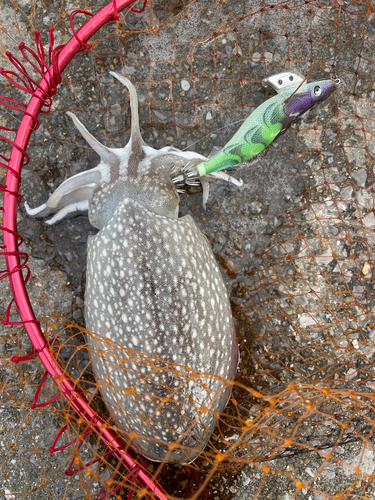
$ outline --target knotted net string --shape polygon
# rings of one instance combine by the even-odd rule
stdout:
[[[34,169],[25,172],[24,187],[36,206],[66,177],[95,164],[96,158],[63,119],[63,111],[72,108],[100,139],[114,147],[124,146],[130,129],[124,90],[106,77],[111,67],[130,76],[141,96],[141,120],[145,142],[160,148],[169,143],[182,148],[199,139],[196,149],[208,155],[213,143],[223,145],[234,131],[227,125],[245,116],[268,97],[260,83],[264,77],[290,67],[306,72],[319,62],[312,79],[334,75],[343,79],[344,86],[328,101],[299,120],[277,142],[260,161],[238,172],[248,186],[243,192],[216,185],[207,212],[202,213],[199,193],[182,199],[182,212],[191,211],[209,238],[226,275],[243,355],[232,401],[200,463],[185,468],[147,464],[155,479],[165,476],[170,495],[181,497],[198,492],[229,499],[248,480],[249,497],[262,498],[273,484],[290,497],[308,496],[371,498],[372,490],[372,363],[373,176],[372,172],[373,134],[373,12],[367,3],[282,3],[277,6],[221,3],[212,5],[146,6],[144,21],[131,33],[129,12],[113,33],[113,27],[93,42],[92,55],[77,64],[71,78],[65,77],[66,94],[44,123],[49,136],[39,133],[30,152]],[[84,238],[92,229],[80,218],[43,233],[39,223],[25,218],[24,228],[38,228],[26,235],[33,254],[33,301],[50,325],[61,325],[59,315],[73,313],[80,322]],[[67,365],[80,381],[89,370],[81,330],[70,332],[62,342],[64,327],[60,326],[53,333],[68,350]],[[85,474],[83,469],[60,496],[67,498],[71,491],[99,492],[107,473],[117,470],[115,461]],[[37,371],[11,380],[15,367],[5,377],[3,393],[6,409],[19,408],[23,401],[10,402],[9,395],[29,383],[30,405],[40,381]],[[35,492],[54,491],[54,454],[45,459],[37,438],[29,448],[41,465]],[[14,429],[9,427],[3,466],[9,470],[4,489],[15,492],[11,471],[20,471],[27,459],[10,458],[10,452],[26,446]],[[78,425],[84,440],[77,468],[105,453],[85,435],[84,423],[70,422],[71,441],[75,440]],[[25,353],[23,332],[12,333],[4,349],[11,356]],[[93,396],[100,404],[100,386],[88,376]],[[64,415],[67,423],[71,421],[71,408],[57,409],[54,415]],[[70,449],[64,470],[58,468],[62,485],[72,456]],[[53,250],[59,235],[66,235],[66,246]],[[38,422],[27,422],[23,426],[36,433]],[[245,466],[241,476],[226,468]],[[261,399],[249,393],[249,388],[263,395]],[[45,401],[58,394],[49,389]],[[60,26],[59,13],[50,22]],[[45,408],[41,418],[51,421]],[[60,419],[56,427],[52,440],[61,427]],[[155,365],[155,360],[147,360],[146,366]],[[203,139],[209,132],[217,135]]]

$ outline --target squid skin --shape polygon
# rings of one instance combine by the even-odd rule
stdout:
[[[203,162],[196,167],[200,177],[228,167],[236,165],[252,158],[264,150],[291,121],[320,101],[328,97],[339,85],[340,81],[336,80],[325,80],[303,84],[298,88],[291,86],[263,103],[249,116],[231,139],[218,153],[208,160]]]
[[[99,234],[89,239],[85,310],[86,327],[118,344],[126,346],[132,353],[123,350],[115,356],[104,343],[88,337],[89,351],[104,354],[91,358],[97,379],[102,381],[101,392],[118,427],[135,434],[131,443],[136,450],[152,460],[186,463],[195,459],[204,449],[216,424],[216,415],[222,412],[227,404],[231,386],[221,379],[234,381],[238,358],[238,348],[227,291],[209,243],[189,215],[178,219],[155,214],[131,198],[125,198],[119,204],[113,216]],[[149,365],[142,358],[137,362],[138,353],[151,356]]]

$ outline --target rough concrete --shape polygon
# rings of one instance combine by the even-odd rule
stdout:
[[[140,118],[145,141],[155,147],[187,147],[208,155],[214,145],[224,145],[248,114],[271,94],[260,85],[263,77],[290,67],[306,74],[313,66],[311,78],[319,79],[337,75],[343,80],[338,93],[297,120],[260,158],[232,172],[245,183],[240,189],[218,181],[212,188],[206,212],[202,209],[200,191],[181,196],[181,215],[191,213],[212,244],[230,293],[241,349],[239,380],[267,394],[276,394],[292,383],[308,383],[371,392],[374,382],[374,214],[372,155],[374,151],[374,50],[375,22],[364,5],[349,2],[305,4],[290,2],[289,9],[267,8],[275,2],[227,1],[212,7],[204,0],[187,5],[187,13],[194,15],[171,22],[183,5],[153,2],[141,16],[128,11],[116,37],[113,23],[101,31],[92,50],[78,55],[65,73],[50,114],[41,117],[41,127],[33,136],[28,151],[32,160],[23,173],[23,194],[31,206],[40,205],[65,178],[97,164],[97,157],[78,135],[64,112],[73,109],[91,132],[111,147],[123,147],[129,136],[129,110],[125,90],[108,75],[109,69],[123,72],[136,84],[140,102]],[[61,411],[27,409],[42,374],[37,360],[16,368],[8,362],[13,353],[28,352],[24,332],[4,327],[2,331],[1,454],[7,478],[0,480],[0,498],[88,498],[88,491],[79,487],[80,476],[64,477],[71,451],[50,455],[47,450],[61,425]],[[317,451],[274,459],[266,464],[275,474],[263,472],[264,462],[254,460],[240,473],[222,472],[212,479],[206,490],[206,498],[323,500],[324,496],[348,492],[353,498],[374,496],[374,483],[362,478],[371,473],[372,439],[360,420],[356,440],[339,446],[336,433],[317,434],[312,445]],[[84,276],[87,236],[95,232],[83,215],[48,228],[40,220],[27,218],[21,204],[19,212],[19,229],[31,258],[33,277],[28,289],[38,318],[63,315],[83,325]],[[12,2],[1,1],[0,19],[3,29],[17,41],[30,42],[30,18],[46,40],[48,26],[55,23],[58,44],[72,33],[61,13],[78,7],[72,3],[44,5],[37,2],[35,12],[27,2],[17,2],[22,9],[15,11]],[[259,410],[252,400],[242,405],[242,418]],[[9,88],[0,76],[1,94],[19,96],[19,92]],[[11,293],[1,281],[1,304],[7,305]],[[2,50],[15,51],[14,43],[3,33]],[[336,461],[321,457],[333,446]],[[1,114],[7,125],[18,121]],[[299,480],[309,487],[296,488]],[[143,31],[161,25],[159,31]],[[328,436],[324,448],[320,436]],[[352,469],[360,462],[356,477]],[[360,436],[367,435],[367,448]]]

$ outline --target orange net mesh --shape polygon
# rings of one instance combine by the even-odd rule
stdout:
[[[198,459],[189,465],[156,463],[139,456],[139,462],[165,490],[167,498],[226,499],[369,499],[375,497],[375,408],[373,392],[375,385],[374,208],[375,11],[370,2],[352,0],[226,1],[157,2],[150,0],[141,14],[125,9],[118,21],[109,23],[92,39],[92,49],[76,56],[65,72],[50,113],[40,117],[41,125],[27,150],[32,160],[22,173],[23,196],[31,206],[41,205],[62,180],[97,164],[97,156],[77,134],[64,112],[72,110],[100,141],[112,147],[123,147],[131,134],[127,91],[109,75],[110,69],[125,74],[136,87],[140,102],[140,119],[144,141],[157,149],[169,145],[209,155],[212,147],[224,145],[247,116],[271,94],[260,85],[263,78],[285,70],[297,70],[315,80],[336,76],[342,80],[339,89],[326,101],[299,118],[261,156],[231,173],[245,182],[242,189],[219,182],[212,186],[206,212],[202,207],[200,189],[192,189],[181,197],[180,215],[191,213],[212,245],[229,292],[240,349],[240,362],[229,405],[220,417],[211,440]],[[135,483],[136,471],[129,475],[75,413],[49,377],[43,379],[44,369],[37,357],[13,364],[11,357],[27,355],[31,346],[22,326],[1,326],[0,349],[0,499],[64,499],[145,498],[153,496]],[[26,240],[21,249],[29,254],[32,276],[27,287],[30,299],[49,342],[49,347],[98,411],[106,416],[107,426],[116,426],[100,395],[112,381],[95,379],[91,362],[102,354],[100,337],[96,349],[87,346],[83,317],[87,237],[95,232],[84,215],[47,228],[41,220],[27,218],[22,204],[19,209],[19,231]],[[54,27],[58,45],[72,36],[68,15],[77,8],[96,13],[102,5],[96,3],[0,0],[0,30],[1,66],[10,69],[5,51],[15,52],[20,41],[32,47],[34,30],[40,31],[45,44],[48,39],[48,28]],[[160,389],[165,376],[176,377],[183,388],[192,382],[204,388],[213,378],[113,344],[113,366],[132,371],[123,360],[136,361],[146,383],[151,374],[162,372]],[[0,94],[23,100],[22,94],[0,76]],[[1,122],[17,129],[18,115],[0,106]],[[12,296],[6,280],[0,282],[0,297],[3,313]],[[157,403],[178,411],[175,394],[167,393]],[[131,388],[140,405],[146,396],[141,385]],[[138,436],[123,433],[130,450]],[[191,400],[202,415],[208,409]],[[20,320],[13,305],[10,320]],[[2,142],[0,154],[10,149]],[[145,424],[153,417],[144,414]]]

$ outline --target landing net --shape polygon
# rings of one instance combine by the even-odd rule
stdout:
[[[124,1],[109,2],[102,28],[87,41],[78,30],[106,5],[97,3],[0,1],[1,66],[22,76],[7,73],[19,86],[0,75],[1,115],[1,190],[4,197],[1,227],[13,211],[17,218],[17,249],[2,249],[0,292],[3,322],[0,341],[0,498],[19,499],[189,498],[194,499],[369,499],[375,497],[374,468],[375,382],[374,267],[375,221],[373,159],[375,152],[375,11],[370,2],[349,0],[325,1],[244,1],[141,2],[126,6]],[[97,164],[98,158],[77,133],[65,113],[72,110],[99,140],[110,147],[123,147],[131,135],[128,94],[109,74],[110,70],[124,74],[135,84],[140,102],[140,120],[144,141],[157,149],[168,145],[209,155],[213,146],[223,146],[256,107],[273,94],[262,86],[262,79],[283,70],[296,70],[313,80],[340,77],[340,87],[330,98],[293,122],[259,158],[229,173],[245,181],[242,188],[218,182],[212,185],[206,211],[198,188],[181,196],[180,215],[191,214],[211,243],[229,291],[241,355],[239,367],[229,403],[207,447],[196,461],[187,466],[152,462],[132,452],[132,437],[117,429],[100,396],[109,380],[95,380],[91,361],[102,352],[87,349],[83,317],[87,237],[96,233],[84,215],[48,227],[27,216],[19,196],[10,184],[19,180],[8,159],[31,95],[37,92],[45,113],[31,119],[33,130],[27,150],[15,148],[23,163],[21,193],[31,207],[40,205],[63,180]],[[161,362],[157,357],[144,356],[136,361],[146,373],[167,372],[185,386],[193,380],[204,386],[210,376]],[[9,280],[21,275],[27,280],[27,292],[36,320],[20,318],[13,303]],[[77,53],[61,73],[55,62],[71,37]],[[46,340],[33,350],[25,329],[40,327]],[[134,351],[113,344],[115,361],[125,369],[123,358],[134,359]],[[37,84],[48,66],[52,67],[48,86],[42,91]],[[59,360],[52,378],[41,361]],[[145,395],[136,386],[133,393],[141,402]],[[5,228],[4,239],[15,233]]]

